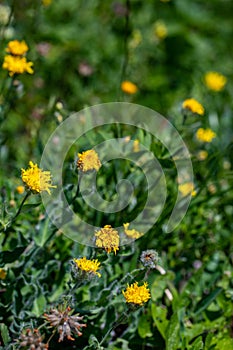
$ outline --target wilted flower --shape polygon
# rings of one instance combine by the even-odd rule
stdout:
[[[77,335],[80,336],[83,334],[80,332],[81,328],[85,327],[88,325],[78,322],[83,319],[83,315],[82,317],[78,316],[78,314],[74,315],[71,314],[75,311],[68,307],[64,310],[60,309],[51,309],[49,313],[44,313],[44,317],[46,320],[50,325],[50,327],[52,327],[56,328],[58,333],[59,333],[59,338],[58,342],[59,342],[63,341],[65,336],[68,340],[76,340],[71,336],[72,332]]]
[[[13,40],[9,42],[7,47],[5,51],[15,56],[21,56],[25,54],[28,50],[29,49],[27,43],[26,45],[25,41],[23,41]]]
[[[77,166],[82,172],[86,172],[89,171],[94,170],[98,171],[101,166],[101,163],[98,156],[97,152],[94,150],[87,150],[87,151],[80,153],[78,153],[78,157]]]
[[[140,259],[142,263],[145,267],[154,268],[155,268],[157,264],[159,259],[159,255],[158,255],[157,251],[153,250],[154,249],[151,249],[143,251],[140,257]]]
[[[48,349],[48,344],[45,344],[42,342],[44,337],[40,334],[39,330],[35,329],[31,330],[32,329],[26,329],[26,332],[21,334],[19,340],[20,343],[19,344],[20,348],[23,348],[31,350],[39,350]]]
[[[142,305],[146,302],[151,298],[150,294],[150,290],[148,288],[148,284],[146,281],[142,286],[138,286],[138,282],[136,282],[132,284],[127,286],[126,290],[122,292],[125,298],[127,303],[130,303],[138,305]]]
[[[0,268],[0,279],[4,279],[3,280],[5,279],[7,274],[6,270],[5,270],[2,268]]]
[[[96,239],[96,246],[99,248],[103,248],[105,249],[107,253],[109,253],[113,250],[116,255],[116,251],[119,250],[119,236],[118,231],[111,227],[111,225],[105,225],[105,226],[95,233]]]
[[[212,131],[212,130],[208,128],[208,129],[199,128],[196,133],[196,136],[199,141],[201,141],[209,143],[216,137],[216,133]]]
[[[121,83],[121,87],[122,91],[128,94],[135,94],[138,90],[137,86],[133,83],[129,81],[124,81]]]
[[[124,229],[124,231],[127,236],[133,239],[137,239],[141,237],[142,235],[143,237],[143,233],[141,233],[137,231],[134,229],[129,229],[128,226],[129,228],[129,223],[125,223],[124,225],[123,223]]]
[[[195,196],[196,194],[196,192],[194,188],[194,184],[192,182],[188,182],[186,183],[180,184],[178,187],[179,190],[183,196],[186,196],[191,194],[191,196]]]
[[[22,74],[26,72],[30,74],[33,74],[34,72],[32,68],[33,63],[28,61],[27,61],[25,57],[9,55],[7,55],[4,57],[4,61],[2,67],[7,70],[9,71],[9,75],[12,76],[15,74]]]
[[[84,258],[77,259],[73,259],[73,260],[78,271],[76,272],[81,272],[81,275],[85,277],[92,277],[96,275],[101,278],[101,274],[96,270],[99,270],[100,266],[100,262],[96,259],[90,260],[86,259],[86,257],[82,257]]]
[[[226,84],[227,80],[227,78],[223,75],[217,72],[210,71],[205,74],[204,79],[206,85],[210,90],[217,91],[217,92],[222,90]]]
[[[37,166],[39,165],[33,163],[31,160],[29,163],[30,168],[26,170],[25,169],[21,169],[21,176],[23,181],[27,187],[31,192],[35,194],[40,193],[43,191],[47,191],[50,195],[50,188],[56,188],[56,186],[52,185],[51,182],[51,175],[50,171],[44,171]]]
[[[188,109],[189,110],[193,113],[201,115],[205,114],[204,113],[204,108],[198,101],[193,98],[189,98],[191,99],[187,99],[183,102],[182,106],[184,109]]]

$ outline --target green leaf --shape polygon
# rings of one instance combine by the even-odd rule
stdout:
[[[175,312],[172,316],[167,329],[166,334],[166,350],[175,350],[179,349],[180,339],[179,335],[179,331],[180,327],[178,317],[176,313]]]
[[[0,323],[0,333],[4,344],[6,344],[11,341],[9,334],[8,329],[6,325],[2,323]]]
[[[35,241],[38,246],[43,247],[49,237],[51,233],[51,231],[49,225],[50,222],[48,218],[43,222],[42,221],[39,231],[34,237],[34,239]]]
[[[194,311],[194,315],[197,315],[206,309],[216,298],[221,292],[222,290],[222,288],[217,288],[205,298],[203,299],[198,303],[196,307],[196,311]]]
[[[29,211],[34,208],[39,207],[37,206],[41,205],[41,202],[37,202],[39,203],[29,204],[27,204],[23,205],[22,210],[21,208],[21,213],[25,213]]]
[[[166,317],[167,315],[167,309],[160,306],[158,306],[154,303],[152,303],[151,306],[152,317],[158,330],[165,340],[166,338],[166,330],[169,322]]]
[[[45,297],[41,294],[38,298],[34,300],[32,312],[33,313],[38,317],[42,314],[45,309],[46,305],[46,301]]]
[[[190,350],[203,350],[203,346],[204,346],[202,339],[202,338],[200,335],[193,343],[191,347],[190,346]]]
[[[138,332],[141,338],[152,337],[153,335],[151,331],[150,322],[150,318],[148,318],[148,315],[143,314],[140,318],[138,324]]]

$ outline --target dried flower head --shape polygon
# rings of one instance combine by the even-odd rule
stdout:
[[[130,238],[135,239],[141,238],[139,237],[143,236],[143,233],[141,233],[137,231],[134,229],[129,229],[128,226],[129,228],[129,223],[125,223],[124,225],[123,223],[124,229],[125,234]]]
[[[153,250],[154,249],[151,249],[143,251],[140,257],[140,259],[142,263],[145,267],[154,268],[155,268],[157,264],[159,259],[159,255],[158,255],[157,251]]]
[[[186,183],[181,184],[178,186],[178,190],[181,192],[182,196],[186,196],[191,194],[191,196],[195,196],[196,194],[196,192],[194,188],[194,184],[192,182],[188,182]]]
[[[204,79],[206,85],[209,89],[217,92],[222,90],[226,84],[227,80],[227,78],[223,75],[217,72],[210,71],[205,74]]]
[[[33,64],[32,62],[28,61],[27,61],[25,57],[9,55],[7,55],[4,57],[4,61],[2,67],[7,70],[9,71],[9,75],[12,76],[15,74],[22,74],[26,72],[26,73],[33,74],[34,72],[32,68]]]
[[[19,344],[20,348],[23,348],[33,350],[39,350],[48,349],[48,344],[45,344],[41,341],[43,341],[44,336],[40,334],[39,330],[35,329],[31,330],[32,329],[26,329],[26,331],[20,335],[19,341],[20,343]]]
[[[121,87],[122,91],[128,94],[135,94],[138,90],[137,86],[133,83],[129,81],[124,81],[121,83]]]
[[[216,136],[216,133],[212,131],[212,130],[208,128],[208,129],[199,128],[196,133],[196,136],[199,141],[202,141],[208,143],[212,142],[213,138],[217,137]]]
[[[138,282],[136,282],[132,284],[127,286],[126,290],[122,292],[125,298],[127,303],[130,303],[138,305],[142,305],[146,302],[151,298],[150,294],[150,290],[148,288],[148,284],[146,281],[142,286],[138,286]]]
[[[103,248],[105,249],[107,253],[109,253],[113,250],[116,255],[116,251],[119,250],[119,240],[120,242],[118,231],[111,227],[111,225],[105,225],[105,226],[95,233],[96,239],[96,246],[99,248]]]
[[[85,172],[89,171],[94,170],[98,171],[101,166],[101,163],[98,156],[97,152],[94,150],[87,150],[87,151],[80,153],[78,153],[78,157],[77,166],[81,171]]]
[[[182,107],[189,110],[193,113],[195,114],[202,115],[204,114],[204,108],[198,101],[193,98],[189,98],[191,99],[187,99],[183,102]]]
[[[97,275],[99,277],[101,277],[101,274],[96,270],[99,270],[100,266],[100,262],[96,259],[90,260],[86,259],[86,257],[82,257],[84,258],[77,259],[73,259],[76,269],[77,267],[78,272],[81,272],[81,276],[84,277],[89,277],[91,278]]]
[[[21,42],[17,40],[14,40],[9,42],[7,48],[6,47],[6,52],[11,54],[15,56],[21,56],[25,54],[28,50],[29,49],[25,41],[21,41]]]
[[[44,317],[46,320],[50,325],[50,327],[52,327],[56,328],[58,333],[59,333],[59,338],[58,342],[59,342],[63,341],[65,337],[69,340],[76,340],[71,336],[72,332],[77,335],[80,336],[83,334],[80,332],[81,328],[86,327],[86,324],[80,323],[80,321],[84,318],[77,315],[79,314],[73,315],[71,314],[75,311],[68,307],[64,310],[61,308],[55,309],[51,309],[49,313],[44,313]]]
[[[24,183],[31,192],[35,194],[40,193],[43,191],[47,191],[50,195],[50,188],[56,188],[56,186],[52,185],[51,182],[51,175],[50,171],[43,171],[39,168],[37,164],[33,164],[32,160],[29,163],[29,169],[25,170],[26,169],[21,169],[21,176]]]

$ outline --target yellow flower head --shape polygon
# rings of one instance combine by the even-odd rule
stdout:
[[[142,236],[143,236],[143,233],[141,233],[137,231],[134,229],[128,229],[129,225],[129,223],[125,223],[124,225],[123,223],[124,229],[124,231],[127,236],[133,239],[137,239]]]
[[[160,20],[159,20],[155,22],[154,27],[154,33],[157,38],[162,40],[162,39],[166,38],[167,34],[167,28],[164,22]]]
[[[13,55],[17,56],[21,56],[25,54],[28,50],[28,47],[25,41],[21,41],[21,42],[17,40],[14,40],[9,42],[7,47],[5,51]]]
[[[226,84],[227,80],[227,78],[223,75],[217,72],[210,71],[205,74],[204,79],[206,85],[209,89],[217,92],[222,90]]]
[[[93,274],[99,276],[97,277],[101,277],[101,274],[98,272],[96,271],[98,270],[100,266],[100,262],[96,259],[90,260],[86,259],[86,257],[85,257],[78,259],[74,259],[74,261],[76,265],[80,270],[89,274]]]
[[[193,196],[197,195],[196,194],[196,192],[194,188],[194,184],[191,182],[186,182],[188,183],[180,184],[178,187],[179,190],[183,196],[186,196],[191,194]]]
[[[126,291],[122,291],[127,303],[130,303],[138,305],[144,305],[142,304],[146,302],[151,298],[150,294],[150,290],[147,288],[148,284],[146,281],[142,286],[138,286],[138,282],[136,282],[127,286]]]
[[[216,137],[216,133],[211,130],[212,129],[207,129],[199,128],[196,133],[196,136],[199,141],[201,141],[209,143]]]
[[[205,114],[204,113],[204,108],[198,101],[193,98],[189,98],[191,99],[187,99],[183,102],[182,106],[184,109],[188,109],[189,110],[193,113],[201,115]]]
[[[138,90],[137,86],[133,83],[129,81],[124,81],[121,83],[121,87],[122,91],[128,94],[135,94]]]
[[[34,74],[32,73],[34,72],[32,68],[33,63],[28,61],[27,61],[25,57],[15,56],[10,55],[6,55],[4,58],[4,61],[2,67],[7,70],[9,71],[9,75],[12,76],[15,74],[22,74],[26,72],[30,74]]]
[[[118,231],[111,227],[111,225],[105,225],[105,226],[95,233],[96,239],[96,246],[99,248],[104,248],[108,254],[109,253],[113,250],[116,255],[116,251],[119,250],[119,244],[120,240],[119,236]]]
[[[78,157],[77,166],[81,171],[86,172],[91,170],[95,170],[98,171],[101,166],[101,163],[98,156],[97,152],[94,150],[87,150],[87,151],[80,153],[78,153]]]
[[[18,194],[23,194],[25,190],[24,186],[18,186],[17,185],[16,190]]]
[[[5,279],[7,274],[6,270],[5,270],[2,268],[0,268],[0,279],[4,279],[3,280]]]
[[[32,160],[29,163],[30,168],[26,170],[25,169],[21,169],[21,176],[24,183],[31,192],[35,194],[40,193],[43,191],[47,191],[50,195],[50,188],[57,188],[51,184],[51,175],[50,171],[43,171],[39,168],[37,164],[33,164]]]
[[[140,151],[140,143],[138,139],[135,139],[133,142],[133,152],[135,152],[135,153]]]
[[[198,152],[197,157],[200,161],[204,161],[208,156],[208,152],[204,150],[202,150]]]
[[[52,2],[52,0],[42,0],[42,4],[45,6],[49,6]]]

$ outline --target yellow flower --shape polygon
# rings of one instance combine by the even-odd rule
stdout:
[[[6,47],[6,52],[11,53],[13,55],[17,56],[21,56],[25,54],[28,50],[28,47],[25,41],[21,41],[21,42],[17,40],[14,40],[9,42],[7,48]]]
[[[180,184],[178,187],[179,190],[183,196],[186,196],[191,194],[193,196],[197,195],[196,194],[196,192],[194,188],[194,184],[191,182],[187,182],[189,183]]]
[[[78,153],[78,157],[77,166],[81,171],[86,172],[91,170],[95,170],[98,171],[101,166],[101,163],[99,159],[98,155],[95,150],[87,150],[87,151],[80,153]]]
[[[204,150],[202,150],[198,152],[197,157],[200,161],[201,161],[205,160],[208,156],[208,152]]]
[[[140,143],[138,139],[137,139],[133,141],[133,152],[139,152],[140,150],[140,145],[139,147]]]
[[[17,193],[22,194],[23,194],[25,190],[24,186],[17,186],[16,189]]]
[[[203,115],[204,113],[204,108],[198,101],[193,98],[189,98],[191,99],[187,99],[183,102],[182,106],[184,109],[188,109],[189,110],[193,113],[200,114],[198,115]]]
[[[205,74],[204,79],[206,85],[210,90],[217,91],[217,92],[222,90],[224,87],[227,81],[227,78],[223,75],[217,72],[210,71]]]
[[[49,6],[52,2],[52,0],[42,0],[42,4],[45,6]]]
[[[155,22],[154,27],[154,34],[155,34],[157,38],[162,40],[162,39],[166,38],[167,34],[167,28],[164,22],[160,20],[159,20]]]
[[[85,257],[78,259],[74,259],[74,261],[78,268],[83,271],[88,273],[98,275],[96,276],[101,277],[101,274],[98,272],[96,271],[98,270],[100,266],[100,262],[96,259],[90,260],[86,259],[86,257]]]
[[[3,280],[6,278],[7,272],[2,268],[0,268],[0,279],[4,279]]]
[[[129,225],[129,223],[125,223],[124,225],[123,223],[124,229],[124,231],[127,236],[134,239],[137,239],[143,235],[144,234],[137,231],[134,229],[128,229]]]
[[[142,304],[146,302],[151,298],[150,294],[150,290],[147,288],[148,284],[146,281],[142,286],[138,286],[138,282],[136,282],[127,286],[126,291],[122,291],[127,303],[130,303],[140,305],[144,305]]]
[[[34,74],[32,73],[34,72],[32,68],[33,63],[28,61],[27,61],[25,57],[14,56],[10,55],[6,55],[4,58],[4,61],[2,67],[7,70],[9,71],[9,75],[12,76],[15,74],[22,74],[26,72],[30,74]]]
[[[121,87],[122,91],[128,94],[135,94],[138,90],[137,86],[133,83],[129,81],[124,81],[121,83]]]
[[[32,160],[29,163],[30,168],[26,170],[25,169],[21,169],[21,176],[24,183],[31,192],[35,194],[40,193],[43,191],[47,191],[50,195],[50,188],[57,188],[51,184],[51,175],[50,171],[43,171],[39,168],[37,164],[33,164]]]
[[[212,129],[207,129],[199,128],[196,133],[196,136],[199,141],[207,142],[208,143],[212,141],[214,137],[215,138],[216,137],[216,133],[211,130]]]
[[[96,246],[99,248],[103,248],[105,249],[107,253],[109,253],[113,250],[116,255],[116,251],[119,250],[119,240],[120,242],[118,231],[111,227],[111,225],[105,225],[105,226],[95,233],[96,239]]]

